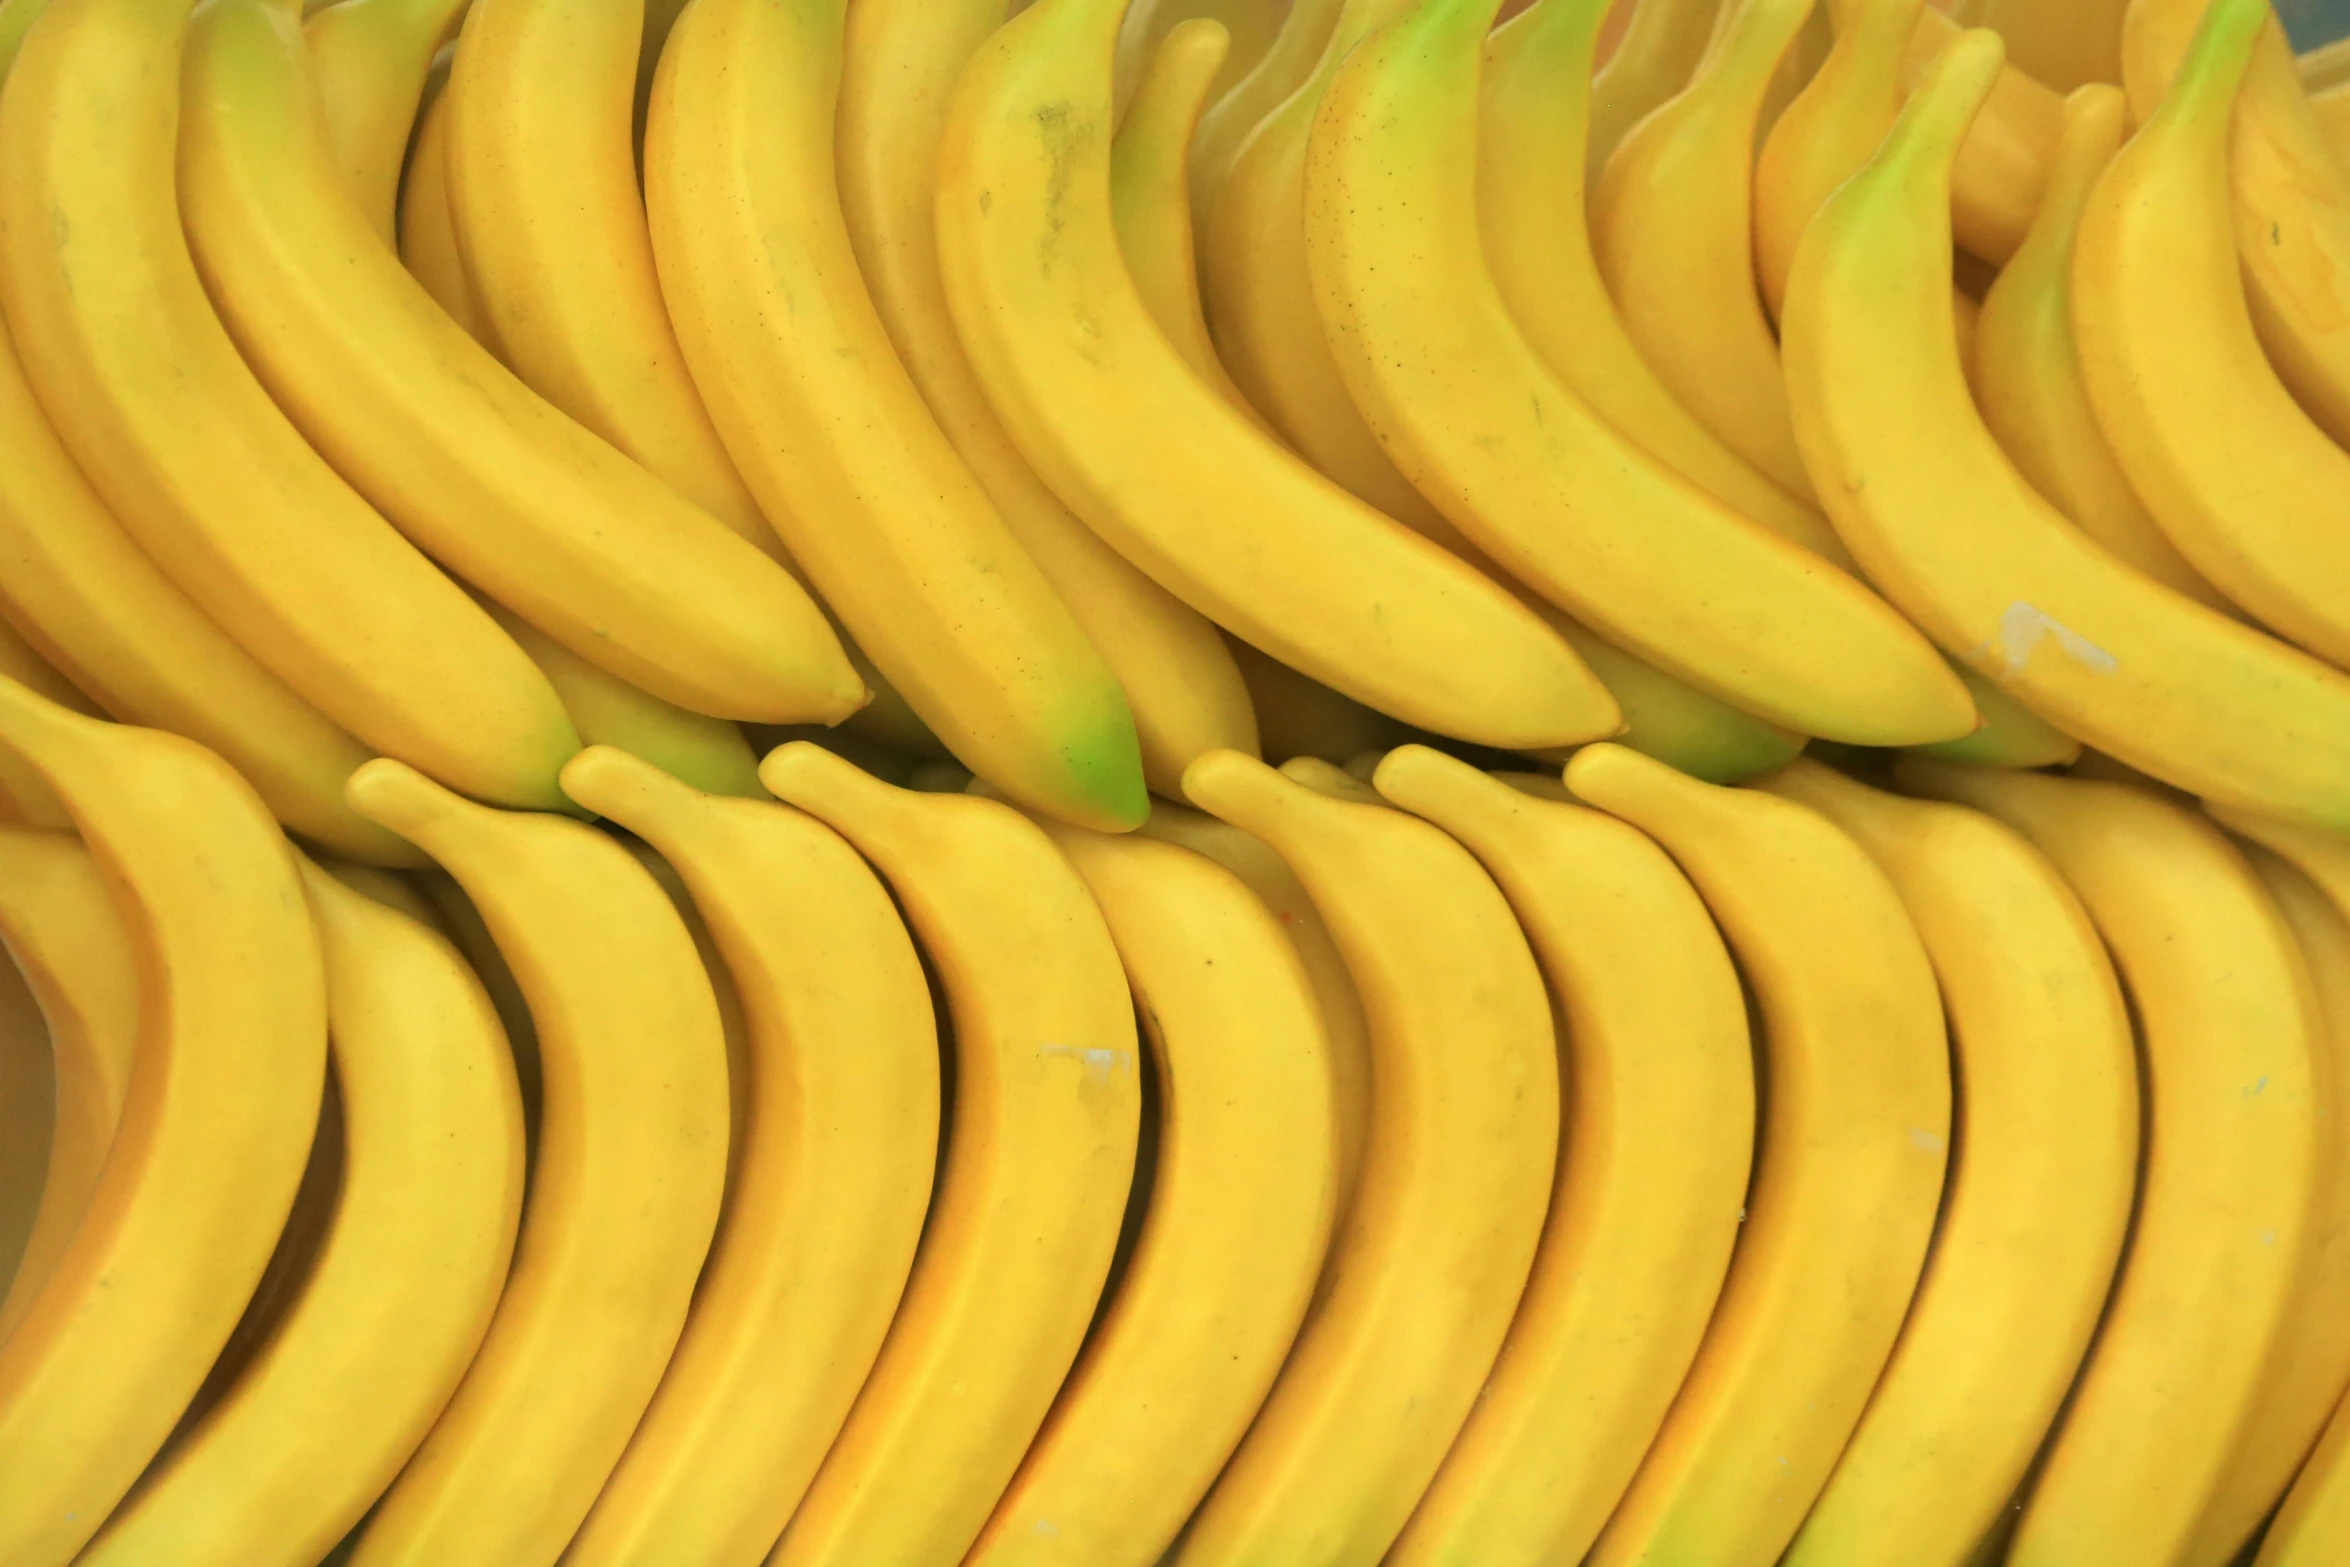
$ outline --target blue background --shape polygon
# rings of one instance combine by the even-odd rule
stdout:
[[[2350,36],[2350,0],[2276,0],[2277,8],[2298,50],[2304,51],[2345,36]],[[2049,0],[2060,5],[2064,0]]]

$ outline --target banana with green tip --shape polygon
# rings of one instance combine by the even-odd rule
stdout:
[[[2021,243],[2035,216],[2062,125],[2062,99],[2052,89],[2008,65],[1999,72],[1983,109],[1962,138],[1951,177],[1950,219],[1958,244],[1987,264],[2001,265]],[[1963,28],[1939,7],[1926,8],[1911,39],[1903,75],[1914,91]]]
[[[329,138],[347,183],[385,244],[397,244],[397,212],[403,168],[434,58],[469,8],[471,0],[340,0],[303,22],[303,31]]]

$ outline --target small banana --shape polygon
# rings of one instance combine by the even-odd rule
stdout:
[[[293,851],[258,797],[220,758],[177,736],[89,720],[0,679],[0,740],[26,757],[66,804],[113,898],[135,970],[139,1027],[118,1126],[78,1227],[0,1350],[0,1558],[14,1567],[65,1567],[98,1530],[161,1445],[231,1332],[264,1270],[295,1197],[314,1127],[326,1066],[327,1003],[318,944]]]
[[[1960,1094],[1953,1171],[1931,1257],[1897,1344],[1857,1429],[1786,1557],[1787,1567],[1832,1567],[1865,1562],[1961,1567],[2024,1479],[2088,1349],[2113,1281],[2130,1221],[2139,1152],[2139,1082],[2130,1021],[2118,981],[2087,912],[2048,860],[2011,830],[1974,810],[1893,796],[1806,761],[1757,786],[1818,810],[1856,840],[1892,881],[1932,960],[1950,1022]]]
[[[1474,852],[1502,887],[1541,960],[1560,1014],[1565,1110],[1556,1190],[1534,1271],[1483,1395],[1386,1561],[1393,1567],[1528,1567],[1581,1560],[1629,1483],[1695,1357],[1731,1257],[1750,1170],[1756,1111],[1751,1044],[1736,973],[1702,901],[1663,851],[1632,827],[1565,801],[1556,778],[1498,780],[1422,746],[1392,751],[1373,774],[1381,795],[1440,826]]]
[[[1201,118],[1190,170],[1190,208],[1197,221],[1213,209],[1222,185],[1240,151],[1259,126],[1296,92],[1314,71],[1343,11],[1346,0],[1290,0],[1272,43],[1244,76],[1207,106]]]
[[[2087,1567],[2191,1560],[2184,1552],[2254,1408],[2310,1251],[2322,1136],[2316,1093],[2317,1022],[2307,970],[2284,920],[2248,864],[2206,820],[2137,788],[1904,760],[1895,773],[1905,790],[1978,807],[2025,835],[2072,885],[2098,927],[2132,1002],[2147,1067],[2146,1156],[2127,1254],[2094,1345],[2030,1496],[2009,1561],[2016,1567]]]
[[[1995,266],[2004,263],[2022,242],[2036,214],[2062,127],[2062,100],[2056,92],[2011,66],[2002,66],[1980,113],[1965,133],[1954,161],[1949,207],[1957,242],[1976,258]],[[1939,7],[1929,6],[1920,17],[1905,61],[1904,78],[1914,90],[1963,29]]]
[[[427,82],[404,175],[398,215],[398,250],[403,266],[450,319],[477,342],[486,340],[488,330],[464,269],[454,226],[446,179],[449,114],[445,82],[453,51],[444,50]]]
[[[871,1374],[771,1558],[774,1567],[865,1567],[873,1562],[959,1562],[980,1532],[1074,1362],[1107,1275],[1134,1173],[1140,1109],[1140,1071],[1133,1009],[1108,929],[1080,879],[1037,825],[996,800],[899,791],[813,744],[793,743],[771,752],[761,767],[768,789],[844,836],[888,881],[944,988],[954,1037],[952,1115],[931,1216],[906,1291]]]
[[[1210,20],[1224,29],[1231,41],[1229,54],[1207,85],[1212,95],[1220,97],[1256,65],[1272,42],[1285,18],[1285,7],[1270,0],[1132,0],[1117,40],[1114,62],[1117,111],[1121,121],[1167,36],[1190,20]]]
[[[1944,648],[2087,744],[2207,797],[2350,828],[2350,679],[2138,574],[2093,543],[2024,482],[1975,411],[1952,335],[1947,175],[1954,150],[2001,67],[1995,34],[1967,35],[1915,95],[1879,154],[1833,198],[1807,234],[1791,281],[1783,332],[1798,427],[1832,516],[1871,578]],[[2087,135],[2097,89],[2073,104],[2074,135]]]
[[[1553,1186],[1559,1113],[1556,1044],[1540,971],[1501,893],[1469,853],[1427,823],[1384,806],[1341,802],[1230,752],[1195,762],[1185,792],[1207,810],[1271,845],[1313,895],[1361,997],[1368,1023],[1374,1085],[1361,1176],[1324,1290],[1262,1410],[1174,1551],[1180,1567],[1377,1561],[1389,1548],[1476,1402],[1525,1287]]]
[[[561,816],[500,812],[462,800],[399,763],[378,759],[355,773],[349,789],[356,808],[415,842],[458,879],[512,968],[533,1018],[541,1091],[529,1192],[511,1272],[478,1353],[430,1434],[375,1508],[353,1559],[356,1567],[551,1567],[589,1510],[654,1394],[678,1337],[716,1223],[727,1160],[727,1072],[719,1009],[690,936],[655,879],[601,832]]]
[[[1920,1277],[1945,1172],[1952,1094],[1942,1013],[1928,956],[1892,884],[1856,844],[1816,812],[1771,795],[1699,784],[1618,746],[1580,752],[1565,773],[1574,795],[1648,832],[1674,857],[1711,909],[1758,1002],[1763,1105],[1755,1173],[1728,1279],[1686,1383],[1588,1560],[1596,1567],[1683,1560],[1715,1567],[1765,1567],[1778,1560],[1831,1473],[1891,1352]]]
[[[1585,161],[1587,186],[1596,186],[1610,158],[1631,130],[1686,87],[1728,9],[1730,0],[1634,0],[1628,21],[1614,49],[1592,78],[1590,136]]]
[[[447,940],[310,865],[304,877],[324,951],[333,1065],[344,1124],[344,1151],[325,1242],[265,1345],[216,1405],[143,1478],[138,1490],[76,1561],[92,1567],[143,1567],[152,1562],[308,1567],[354,1526],[416,1450],[474,1358],[505,1282],[524,1193],[522,1118],[509,1051],[486,992]]]
[[[302,23],[328,136],[343,175],[373,227],[386,244],[397,244],[397,211],[404,164],[434,58],[468,10],[470,0],[339,0]]]

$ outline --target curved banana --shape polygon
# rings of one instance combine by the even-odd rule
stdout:
[[[1983,108],[1962,139],[1952,173],[1949,219],[1959,246],[1990,265],[2002,264],[2022,242],[2036,214],[2063,123],[2062,99],[2056,92],[2011,66],[2001,69]],[[1904,77],[1914,91],[1962,28],[1938,7],[1929,7],[1920,17],[1905,64]]]
[[[1996,35],[1973,33],[1920,89],[1878,156],[1831,200],[1808,234],[1791,283],[1783,334],[1799,427],[1833,518],[1874,582],[1945,648],[2078,738],[2146,771],[2211,798],[2350,828],[2350,678],[2139,575],[2094,544],[2024,482],[1975,411],[1952,335],[1947,174],[1954,148],[2000,65]]]
[[[2350,460],[2277,378],[2253,328],[2230,210],[2230,130],[2246,68],[2273,14],[2265,0],[2216,0],[2159,106],[2100,176],[2082,214],[2075,250],[2075,331],[2090,397],[2121,466],[2172,543],[2218,589],[2268,626],[2337,665],[2350,665],[2350,540],[2343,539],[2337,499],[2350,481]]]
[[[2139,1155],[2139,1088],[2129,1012],[2089,914],[2046,859],[2010,829],[1976,811],[1885,794],[1816,763],[1800,762],[1757,787],[1817,810],[1859,843],[1891,880],[1932,961],[1947,1011],[1956,1061],[1958,1145],[1930,1260],[1891,1358],[1848,1445],[1785,1558],[1786,1567],[1834,1567],[1863,1562],[1962,1567],[2026,1475],[2092,1341],[2129,1228]]]
[[[1474,1405],[1527,1282],[1553,1185],[1559,1113],[1556,1045],[1541,975],[1503,896],[1469,853],[1427,823],[1383,806],[1340,802],[1229,752],[1193,764],[1186,793],[1212,813],[1269,843],[1313,894],[1365,1005],[1376,1089],[1352,1214],[1334,1246],[1324,1292],[1262,1410],[1178,1544],[1172,1560],[1185,1567],[1243,1563],[1377,1561],[1392,1543]]]
[[[14,961],[0,965],[0,1096],[0,1170],[0,1291],[11,1290],[16,1274],[28,1263],[24,1255],[45,1197],[51,1138],[55,1127],[55,1073],[49,1031],[39,1004]]]
[[[1503,889],[1540,958],[1562,1018],[1565,1117],[1555,1195],[1530,1281],[1481,1399],[1386,1561],[1392,1567],[1526,1567],[1581,1560],[1628,1485],[1696,1354],[1731,1259],[1750,1171],[1756,1101],[1746,1011],[1735,971],[1702,901],[1662,851],[1637,831],[1595,811],[1527,794],[1430,749],[1409,745],[1388,754],[1374,775],[1381,795],[1443,828],[1475,853]]]
[[[2350,1398],[2336,1408],[2324,1437],[2299,1474],[2278,1513],[2269,1524],[2254,1567],[2329,1567],[2350,1550]]]
[[[488,332],[464,269],[448,195],[446,172],[449,115],[445,82],[450,51],[443,51],[438,82],[428,79],[403,180],[398,219],[398,250],[403,265],[453,322],[477,341],[485,340]]]
[[[1165,1112],[1138,1240],[1085,1354],[965,1563],[977,1567],[1068,1562],[1073,1567],[1153,1567],[1250,1427],[1294,1340],[1327,1249],[1335,1199],[1335,1113],[1327,1039],[1308,977],[1276,919],[1237,877],[1201,856],[1168,843],[1047,826],[1103,912],[1147,1028]]]
[[[410,759],[460,788],[509,803],[554,804],[553,774],[578,743],[553,692],[519,649],[333,472],[270,401],[212,312],[184,243],[176,188],[177,93],[140,85],[179,80],[186,13],[150,0],[58,0],[14,64],[0,109],[0,295],[20,360],[65,446],[141,547],[258,661],[364,743]]]
[[[1342,491],[1272,443],[1199,380],[1151,323],[1120,260],[1110,200],[1107,65],[1118,0],[1041,0],[993,36],[963,72],[940,161],[938,226],[949,299],[974,363],[1022,450],[1081,516],[1163,583],[1265,653],[1375,709],[1432,731],[1505,748],[1567,744],[1618,728],[1616,705],[1559,637],[1501,586]],[[1035,264],[1040,244],[1055,258],[1048,272]],[[1039,113],[1054,134],[1039,140]]]
[[[2122,34],[2130,0],[2071,0],[2068,4],[2050,5],[2041,0],[1984,0],[1969,23],[1998,31],[2007,42],[2014,67],[2062,93],[2090,83],[2119,84],[2122,80]]]
[[[953,1108],[933,1210],[906,1292],[864,1388],[769,1561],[776,1567],[863,1567],[874,1562],[958,1562],[980,1532],[1074,1361],[1109,1269],[1135,1167],[1141,1078],[1133,1010],[1111,938],[1083,883],[1039,827],[996,800],[898,791],[817,746],[795,742],[772,751],[761,766],[769,790],[845,836],[887,880],[943,983],[955,1036]]]
[[[908,1277],[931,1188],[939,1117],[937,1038],[931,1000],[913,944],[876,876],[835,833],[795,810],[703,795],[619,750],[590,747],[564,769],[572,798],[645,838],[682,876],[742,1000],[748,1047],[744,1117],[726,1209],[691,1315],[660,1390],[564,1559],[575,1567],[686,1558],[704,1567],[752,1567],[773,1545],[840,1429],[880,1349]]]
[[[2313,1093],[2317,1025],[2306,967],[2281,915],[2241,855],[2206,821],[2145,791],[2123,786],[1903,761],[1895,773],[1905,790],[1978,807],[2025,835],[2072,885],[2097,925],[2132,1001],[2148,1066],[2146,1155],[2129,1249],[2095,1344],[2030,1495],[2010,1561],[2016,1567],[2177,1562],[2229,1463],[2289,1314],[2308,1250],[2323,1134]]]
[[[1609,160],[1631,130],[1657,109],[1684,90],[1723,20],[1730,0],[1631,0],[1629,19],[1613,51],[1592,77],[1589,141],[1584,162],[1586,186],[1596,186]]]
[[[1026,463],[990,407],[950,317],[936,239],[936,173],[950,97],[960,68],[1006,15],[1006,0],[859,0],[848,16],[835,136],[838,192],[856,259],[891,342],[932,412],[1003,518],[1100,652],[1125,692],[1139,738],[1145,779],[1161,795],[1174,796],[1187,761],[1211,748],[1254,749],[1257,735],[1249,692],[1214,626],[1132,565],[1075,517]]]
[[[269,1259],[301,1178],[325,1075],[327,1006],[318,945],[293,852],[257,795],[221,760],[184,738],[83,718],[0,679],[0,740],[26,757],[66,804],[113,897],[135,969],[139,1028],[118,1127],[78,1227],[0,1350],[0,1558],[14,1567],[64,1567],[90,1539],[160,1447],[228,1338]]]
[[[1892,885],[1862,850],[1817,813],[1771,795],[1699,784],[1618,746],[1583,751],[1565,772],[1570,791],[1655,837],[1704,897],[1758,999],[1764,1101],[1755,1176],[1727,1282],[1686,1383],[1588,1561],[1595,1567],[1667,1561],[1762,1567],[1778,1560],[1833,1469],[1891,1352],[1920,1275],[1944,1175],[1952,1095],[1943,1020],[1928,957]]]
[[[2350,283],[2350,172],[2335,160],[2298,76],[2283,29],[2272,20],[2255,43],[2231,130],[2221,129],[2228,141],[2229,203],[2246,304],[2270,364],[2304,412],[2336,442],[2350,442],[2350,321],[2332,303]],[[2140,121],[2154,118],[2207,13],[2204,0],[2138,0],[2130,8],[2123,37],[2123,80]]]
[[[271,1336],[226,1394],[157,1466],[76,1561],[91,1567],[142,1567],[153,1562],[309,1567],[351,1529],[415,1451],[474,1358],[504,1285],[523,1198],[524,1163],[520,1105],[506,1042],[482,985],[446,939],[308,866],[304,876],[324,951],[334,1069],[345,1126],[345,1147],[326,1241]]]
[[[1210,20],[1225,29],[1231,41],[1229,56],[1208,84],[1210,92],[1219,96],[1238,82],[1265,54],[1285,18],[1285,7],[1274,0],[1132,0],[1117,41],[1114,63],[1117,112],[1121,121],[1167,36],[1190,20]]]
[[[1294,94],[1314,71],[1341,15],[1346,0],[1290,0],[1276,35],[1250,70],[1207,107],[1201,117],[1191,162],[1189,203],[1195,219],[1203,225],[1234,162],[1259,125]]]
[[[1664,384],[1726,444],[1791,494],[1809,500],[1813,482],[1796,447],[1771,330],[1756,283],[1753,175],[1764,97],[1815,0],[1736,0],[1686,88],[1635,127],[1616,149],[1591,193],[1591,233],[1601,274],[1631,337]]]
[[[700,957],[664,891],[622,848],[594,829],[560,816],[499,812],[461,800],[396,762],[376,760],[355,774],[349,788],[356,808],[415,842],[457,877],[511,966],[533,1018],[541,1094],[528,1199],[512,1268],[478,1353],[430,1434],[372,1512],[352,1567],[550,1567],[586,1515],[653,1396],[677,1339],[716,1223],[727,1160],[728,1078],[719,1013]]]
[[[2309,100],[2310,112],[2326,144],[2332,152],[2338,168],[2350,171],[2350,84],[2337,84],[2320,91],[2313,91]]]
[[[2097,421],[2076,340],[2073,265],[2076,242],[2093,186],[2120,146],[2126,131],[2127,102],[2117,90],[2087,93],[2071,110],[2035,223],[1986,296],[1970,365],[1975,397],[1985,423],[2028,482],[2100,545],[2135,570],[2189,597],[2232,615],[2232,605],[2177,551],[2131,485]]]
[[[0,829],[0,935],[46,1021],[50,1062],[52,1127],[37,1208],[0,1300],[0,1346],[32,1305],[70,1245],[91,1200],[120,1121],[137,1042],[139,989],[131,937],[91,852],[70,832]]]
[[[1978,720],[1962,686],[1918,633],[1858,582],[1731,510],[1633,446],[1553,377],[1515,326],[1482,260],[1474,201],[1478,84],[1484,37],[1499,0],[1429,0],[1355,49],[1333,81],[1315,124],[1308,174],[1307,239],[1318,301],[1348,383],[1400,460],[1453,521],[1520,579],[1666,672],[1769,721],[1808,734],[1863,744],[1924,744],[1970,734]]]
[[[397,211],[404,164],[434,58],[468,10],[472,0],[341,0],[303,21],[303,32],[330,143],[345,180],[385,244],[397,244]]]
[[[314,855],[313,862],[321,870],[354,891],[403,914],[437,934],[455,940],[432,898],[408,874]]]

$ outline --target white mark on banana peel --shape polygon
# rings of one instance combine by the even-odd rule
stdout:
[[[1996,648],[2008,675],[2020,674],[2028,667],[2031,657],[2043,641],[2053,639],[2064,654],[2095,673],[2110,673],[2118,669],[2118,658],[2028,602],[2019,600],[2009,606],[2000,618]]]
[[[1087,1083],[1096,1084],[1106,1082],[1120,1066],[1127,1052],[1112,1048],[1077,1047],[1056,1043],[1046,1043],[1039,1046],[1038,1053],[1041,1057],[1064,1057],[1079,1061],[1085,1066]]]
[[[1942,1154],[1946,1149],[1946,1138],[1925,1129],[1912,1127],[1908,1129],[1909,1140],[1921,1151],[1932,1154]]]

